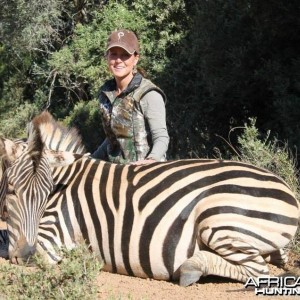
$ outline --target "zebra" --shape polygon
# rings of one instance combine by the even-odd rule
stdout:
[[[188,286],[198,281],[202,277],[209,275],[216,275],[244,282],[250,277],[267,276],[269,272],[267,262],[280,264],[285,262],[285,255],[283,249],[293,238],[297,228],[299,216],[299,205],[292,191],[284,181],[268,171],[246,163],[212,159],[190,159],[161,162],[141,166],[113,164],[92,158],[87,155],[75,154],[65,151],[55,151],[47,149],[43,141],[40,123],[34,118],[29,129],[28,147],[11,165],[3,175],[0,185],[0,202],[5,202],[8,215],[7,224],[9,235],[9,257],[12,262],[22,264],[36,251],[41,252],[49,261],[54,263],[60,259],[56,249],[63,246],[70,248],[75,247],[78,242],[84,240],[103,262],[106,271],[144,278],[178,281],[181,286]],[[0,147],[2,156],[6,156],[6,147]]]

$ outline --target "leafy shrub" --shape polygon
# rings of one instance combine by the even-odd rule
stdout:
[[[99,105],[97,100],[91,100],[93,101],[85,102],[81,101],[76,104],[70,115],[66,117],[63,121],[64,124],[69,127],[76,127],[82,137],[83,142],[85,145],[88,152],[92,152],[96,150],[97,146],[99,146],[105,137],[100,116],[99,109]]]
[[[101,268],[101,264],[94,254],[90,252],[85,244],[81,244],[76,248],[70,251],[62,250],[64,258],[58,266],[49,265],[44,262],[40,256],[34,257],[37,267],[24,267],[2,263],[0,265],[0,283],[1,299],[19,300],[24,299],[56,299],[97,299],[97,289],[94,281]]]
[[[28,122],[31,121],[32,118],[39,113],[39,110],[35,104],[32,104],[26,103],[22,105],[21,105],[15,109],[10,111],[9,113],[5,115],[5,118],[1,119],[0,122],[0,134],[6,137],[7,138],[17,138],[26,137],[26,130]]]
[[[298,197],[300,196],[299,189],[299,179],[298,181],[299,172],[296,166],[296,162],[286,143],[283,143],[274,138],[271,141],[269,137],[270,131],[264,139],[262,139],[257,128],[255,127],[256,119],[251,118],[249,126],[247,123],[243,129],[243,133],[237,138],[239,146],[237,149],[236,154],[233,159],[244,161],[269,170],[284,179]]]

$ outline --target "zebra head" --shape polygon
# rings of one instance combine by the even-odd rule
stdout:
[[[27,147],[27,143],[25,143],[23,139],[14,140],[14,141],[4,138],[0,137],[0,149],[1,165],[1,169],[0,178],[2,178],[0,188],[0,216],[5,219],[6,212],[5,201],[5,196],[8,188],[6,178],[6,171],[15,161],[23,152]],[[4,178],[3,176],[4,173]]]
[[[41,129],[34,119],[29,126],[29,130],[28,146],[22,148],[22,152],[18,147],[18,151],[12,151],[14,144],[1,140],[0,147],[0,153],[2,160],[7,160],[6,167],[3,173],[0,184],[0,203],[2,210],[2,218],[6,219],[9,236],[9,257],[12,263],[22,264],[27,261],[36,251],[39,222],[43,214],[46,207],[48,197],[53,189],[52,171],[51,167],[60,166],[62,162],[72,163],[74,159],[71,153],[64,153],[46,149],[42,137]]]

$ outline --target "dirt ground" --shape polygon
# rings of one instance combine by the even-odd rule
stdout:
[[[97,281],[99,288],[99,299],[118,299],[122,300],[126,299],[135,300],[193,300],[199,299],[220,300],[249,300],[261,298],[266,299],[274,299],[274,296],[256,296],[254,291],[249,291],[244,289],[244,284],[236,282],[234,282],[224,278],[210,277],[204,278],[198,283],[188,287],[181,287],[175,283],[153,280],[137,278],[104,272],[101,272],[98,277]],[[285,272],[284,270],[271,265],[270,266],[270,275],[276,276]],[[290,255],[288,267],[293,269],[294,265],[294,262],[300,259],[295,255]],[[296,296],[279,296],[275,298],[282,300],[285,299],[300,299]]]
[[[97,278],[98,292],[98,299],[121,300],[203,300],[252,300],[262,298],[267,300],[274,299],[274,296],[256,296],[254,290],[244,290],[244,284],[232,281],[225,278],[215,277],[211,276],[200,280],[200,282],[188,287],[181,287],[176,283],[161,281],[131,277],[117,274],[113,274],[103,271],[99,273]],[[283,273],[284,270],[270,265],[270,274],[275,276]],[[282,300],[288,299],[300,299],[296,296],[279,296],[275,298]],[[300,258],[294,255],[291,259],[290,265],[291,264]],[[7,263],[7,261],[0,257],[0,263]]]

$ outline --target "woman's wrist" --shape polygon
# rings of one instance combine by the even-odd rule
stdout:
[[[156,161],[156,159],[152,157],[148,157],[144,158],[147,160],[151,160]]]

